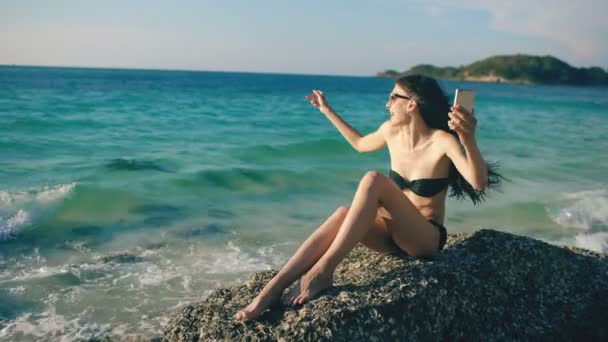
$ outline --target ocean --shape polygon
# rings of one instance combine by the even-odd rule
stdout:
[[[0,340],[66,340],[160,334],[163,325],[179,307],[201,300],[215,289],[240,283],[254,272],[279,268],[305,239],[337,206],[349,204],[362,174],[369,170],[389,171],[388,151],[360,154],[353,150],[326,118],[303,97],[313,89],[322,89],[337,112],[361,133],[369,133],[390,116],[384,107],[394,81],[381,78],[247,73],[28,67],[4,66],[0,68]],[[488,228],[528,236],[558,245],[570,245],[608,253],[608,88],[441,82],[449,95],[458,87],[476,90],[477,141],[486,160],[501,162],[500,172],[509,179],[500,191],[490,193],[486,202],[476,206],[469,201],[448,200],[446,225],[450,234]]]

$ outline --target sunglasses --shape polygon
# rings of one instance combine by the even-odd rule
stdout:
[[[389,95],[389,99],[392,101],[396,99],[397,98],[405,99],[410,100],[411,98],[411,97],[394,93],[392,93]]]

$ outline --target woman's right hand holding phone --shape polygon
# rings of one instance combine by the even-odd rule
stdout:
[[[458,136],[460,141],[463,145],[475,140],[475,132],[477,124],[477,120],[474,115],[474,110],[470,112],[458,105],[451,106],[451,110],[448,114],[450,119],[448,122],[448,127],[452,130],[456,132]]]

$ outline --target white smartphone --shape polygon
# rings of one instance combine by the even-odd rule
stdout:
[[[459,105],[463,108],[470,113],[472,113],[474,106],[474,101],[475,93],[473,90],[461,89],[456,89],[455,93],[454,104],[455,105]]]

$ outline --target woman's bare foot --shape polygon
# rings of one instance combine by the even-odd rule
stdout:
[[[282,299],[282,303],[285,305],[293,305],[293,302],[296,297],[298,297],[301,292],[300,281],[298,280],[296,284],[285,294],[283,295]]]
[[[258,317],[271,305],[279,299],[281,292],[274,291],[270,291],[266,292],[263,290],[247,307],[243,309],[238,311],[235,315],[235,319],[240,320],[250,320],[254,319]]]
[[[333,282],[333,272],[322,271],[315,267],[314,267],[300,279],[300,286],[301,292],[293,301],[293,305],[303,304],[314,298],[317,295],[324,290],[332,286]]]

